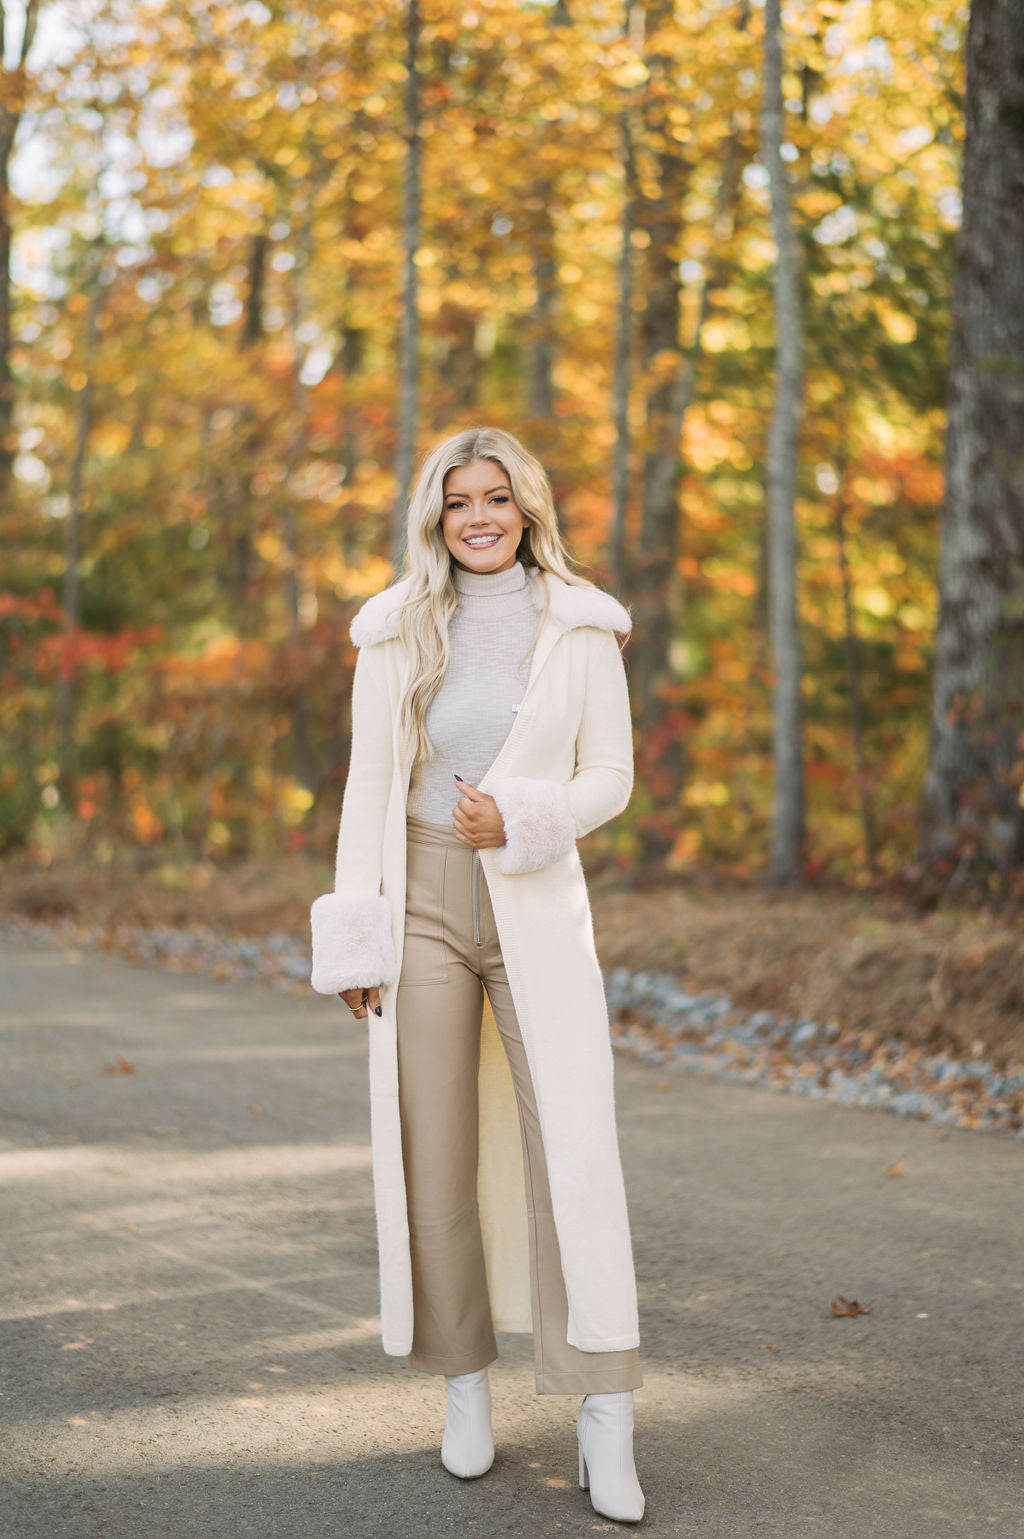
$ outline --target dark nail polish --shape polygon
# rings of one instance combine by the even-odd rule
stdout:
[[[454,778],[459,781],[461,782],[464,778],[457,774],[454,774]]]
[[[382,1015],[382,1007],[377,1005],[374,1009],[375,1014],[379,1017]]]

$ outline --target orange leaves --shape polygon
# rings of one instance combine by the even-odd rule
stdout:
[[[833,1317],[850,1318],[860,1315],[866,1315],[870,1313],[870,1306],[861,1305],[856,1299],[852,1300],[842,1296],[838,1296],[832,1300],[831,1309]]]
[[[104,1066],[103,1072],[109,1075],[132,1075],[136,1072],[134,1065],[127,1060],[119,1053],[113,1063]]]

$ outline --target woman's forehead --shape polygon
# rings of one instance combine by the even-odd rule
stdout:
[[[480,487],[487,490],[498,487],[509,487],[510,483],[505,468],[495,461],[478,459],[452,468],[445,477],[445,491],[476,489]]]

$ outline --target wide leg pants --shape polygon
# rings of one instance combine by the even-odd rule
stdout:
[[[469,1374],[495,1360],[498,1354],[492,1325],[477,1204],[478,1082],[483,995],[485,988],[509,1063],[518,1103],[526,1182],[536,1387],[538,1393],[607,1393],[640,1387],[642,1380],[637,1349],[603,1353],[582,1352],[566,1342],[567,1304],[536,1103],[529,1069],[502,957],[486,883],[477,853],[457,839],[455,831],[409,816],[406,922],[403,963],[397,994],[399,1096],[412,1263],[414,1330],[409,1366],[445,1375]]]

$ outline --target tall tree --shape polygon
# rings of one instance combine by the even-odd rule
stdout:
[[[613,507],[608,546],[608,567],[618,584],[623,580],[629,491],[630,434],[629,419],[633,333],[633,305],[634,271],[633,233],[635,228],[637,187],[633,116],[635,111],[631,89],[619,113],[619,135],[623,182],[615,353],[612,388],[612,406],[615,437],[612,480]],[[642,20],[642,13],[634,9],[634,0],[625,0],[623,31],[626,40],[633,41],[634,20]]]
[[[641,111],[645,152],[639,176],[636,222],[645,237],[645,304],[641,326],[641,342],[646,384],[642,506],[636,578],[642,618],[634,658],[638,668],[642,710],[649,726],[657,711],[657,687],[663,674],[676,619],[671,601],[678,544],[678,488],[681,469],[680,446],[672,400],[684,365],[680,332],[682,283],[679,270],[684,216],[684,199],[692,168],[677,132],[673,59],[666,46],[673,30],[674,0],[644,0],[645,45],[648,85]]]
[[[799,879],[804,829],[804,778],[802,744],[801,660],[796,583],[798,554],[795,509],[799,425],[802,407],[802,316],[799,261],[783,147],[783,56],[780,0],[765,0],[762,133],[763,153],[769,180],[772,230],[776,249],[773,278],[775,348],[775,387],[767,456],[767,504],[770,626],[773,674],[773,750],[774,782],[771,878],[780,883]]]
[[[4,504],[10,481],[14,456],[13,425],[14,401],[11,361],[12,341],[12,316],[11,253],[13,229],[10,165],[17,133],[24,113],[27,78],[27,63],[37,27],[39,11],[38,0],[24,0],[21,40],[14,46],[11,65],[7,66],[7,48],[14,41],[8,37],[11,7],[6,0],[0,0],[0,507]]]
[[[416,260],[420,239],[421,181],[421,109],[419,59],[421,24],[419,0],[407,0],[405,37],[406,43],[406,81],[404,135],[406,143],[403,202],[402,231],[404,258],[400,358],[400,397],[396,475],[397,493],[394,513],[392,546],[395,565],[400,565],[404,553],[406,508],[412,484],[416,437],[418,397],[418,289]]]
[[[1024,810],[1021,799],[1024,728],[1024,201],[1024,9],[1017,0],[973,0],[968,28],[962,224],[957,245],[949,374],[945,489],[941,524],[939,612],[935,654],[929,765],[925,783],[922,852],[927,859],[957,858],[957,880],[963,881],[974,867],[1000,870],[1024,860]]]
[[[66,804],[71,802],[76,770],[75,739],[76,667],[80,628],[80,585],[81,529],[85,484],[85,468],[92,421],[95,384],[95,361],[104,291],[104,242],[98,239],[90,255],[91,270],[87,278],[88,300],[80,385],[77,395],[73,448],[68,480],[68,494],[65,530],[62,655],[57,694],[58,760],[60,789]]]

